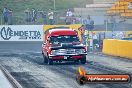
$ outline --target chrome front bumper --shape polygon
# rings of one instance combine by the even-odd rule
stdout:
[[[53,55],[49,55],[49,57],[60,56],[78,56],[87,55],[87,53],[83,53],[81,54],[59,54]]]

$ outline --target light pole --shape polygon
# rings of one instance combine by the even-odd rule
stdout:
[[[106,14],[106,23],[105,21],[106,29],[106,33],[108,30],[108,16]]]
[[[54,0],[54,6],[53,4],[54,8],[54,12],[56,8],[56,0]]]

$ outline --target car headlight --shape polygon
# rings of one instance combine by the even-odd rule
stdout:
[[[56,50],[52,50],[51,53],[52,55],[56,54],[57,51]]]
[[[82,54],[80,53],[85,53],[85,50],[83,49],[78,49],[77,48],[76,53]]]
[[[60,49],[56,50],[52,50],[51,53],[51,54],[56,55],[62,55],[67,53],[66,49]]]

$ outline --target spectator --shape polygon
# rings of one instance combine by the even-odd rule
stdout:
[[[95,49],[99,48],[99,44],[97,35],[94,33],[93,34],[93,45],[94,49]]]
[[[37,12],[33,7],[32,11],[31,15],[32,13],[32,22],[35,22],[37,18]]]
[[[26,16],[26,20],[27,22],[31,22],[31,13],[28,7],[24,12],[25,12]]]
[[[73,14],[71,10],[69,8],[66,13],[66,20],[65,18],[66,25],[69,25],[73,23],[73,17],[72,19]]]
[[[72,19],[72,24],[76,24],[77,21],[75,16],[73,14]]]
[[[87,19],[85,19],[83,20],[83,24],[84,24],[86,29],[88,30],[89,29],[90,21],[90,17],[88,15]]]
[[[78,23],[81,24],[83,24],[83,20],[81,15],[79,15],[78,19]]]
[[[47,24],[47,17],[45,12],[40,13],[42,14],[43,24]]]
[[[51,8],[48,13],[49,23],[51,25],[55,24],[54,23],[54,13],[55,12],[51,11]]]
[[[92,30],[94,27],[94,22],[95,21],[91,20],[90,16],[88,16],[87,19],[84,20],[83,23],[85,26],[87,30]]]
[[[85,43],[85,35],[84,34],[85,30],[85,26],[83,24],[79,29],[79,30],[81,34],[81,41],[84,45]]]
[[[9,25],[12,25],[13,23],[13,12],[10,8],[9,11],[9,18],[8,16],[9,21]]]
[[[93,44],[98,44],[98,38],[96,34],[94,32],[93,34]]]
[[[72,11],[69,9],[68,9],[66,13],[66,17],[72,17],[73,15]]]
[[[65,19],[66,25],[68,25],[72,24],[72,20],[73,21],[72,17],[66,17],[66,21]]]
[[[4,23],[4,24],[8,24],[8,22],[9,10],[5,7],[3,10]]]

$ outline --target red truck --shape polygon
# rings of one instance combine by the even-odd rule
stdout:
[[[74,29],[67,28],[63,27],[65,28],[59,27],[61,28],[57,27],[59,28],[52,28],[46,31],[45,30],[44,41],[42,45],[42,54],[44,59],[44,63],[46,64],[53,65],[54,60],[55,61],[57,62],[68,61],[81,62],[81,64],[85,64],[86,62],[86,55],[87,55],[86,51],[86,47],[82,44],[81,43],[79,40],[78,34],[77,31],[73,30]]]

